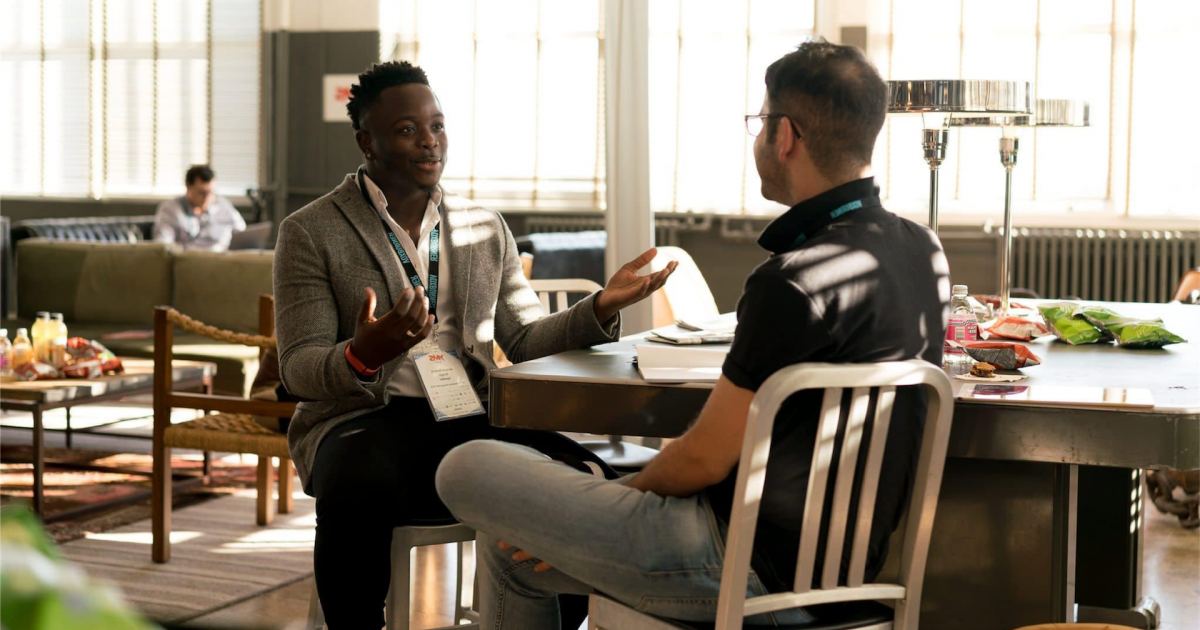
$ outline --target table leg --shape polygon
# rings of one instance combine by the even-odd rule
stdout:
[[[1075,465],[1059,464],[1055,470],[1055,488],[1053,521],[1053,550],[1052,567],[1053,617],[1051,621],[1058,623],[1072,623],[1075,619],[1076,587],[1076,557],[1077,543],[1079,466]]]
[[[209,451],[204,451],[203,456],[203,466],[202,473],[205,484],[211,483],[213,474],[212,453]]]
[[[66,422],[65,442],[67,450],[72,449],[73,441],[71,422],[71,409],[69,406],[64,409]]]
[[[43,478],[45,465],[44,456],[44,430],[42,412],[40,407],[35,406],[32,412],[33,421],[33,509],[38,516],[44,518],[44,482]]]
[[[1141,588],[1142,557],[1144,544],[1143,512],[1145,505],[1140,470],[1085,466],[1080,469],[1080,493],[1078,622],[1113,623],[1138,628],[1156,628],[1161,618],[1158,603],[1151,597],[1144,597]]]

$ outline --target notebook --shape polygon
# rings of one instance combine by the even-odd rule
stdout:
[[[635,345],[638,370],[645,382],[658,383],[714,382],[721,376],[721,368],[729,351],[729,345],[707,345],[679,346],[644,344]]]

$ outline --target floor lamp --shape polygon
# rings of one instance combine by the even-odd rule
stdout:
[[[952,119],[948,125],[959,127],[1000,127],[1002,131],[999,147],[1000,162],[1005,170],[1004,235],[1004,252],[1001,269],[1001,316],[1010,311],[1012,232],[1012,173],[1017,161],[1019,145],[1017,129],[1029,127],[1089,127],[1089,105],[1087,101],[1060,99],[1036,99],[1034,114],[1030,115],[967,117]]]
[[[920,80],[916,81],[889,81],[888,114],[921,114],[924,128],[922,144],[925,159],[930,168],[929,226],[936,234],[938,227],[938,172],[945,155],[948,142],[948,128],[955,117],[993,115],[1031,115],[1030,86],[1028,82],[983,80]]]

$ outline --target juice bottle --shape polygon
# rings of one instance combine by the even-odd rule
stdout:
[[[68,337],[68,330],[62,313],[51,313],[51,324],[47,335],[48,339],[47,344],[49,348],[48,353],[49,360],[47,362],[57,368],[61,368],[66,363],[66,349]]]
[[[32,345],[29,339],[27,329],[18,327],[16,336],[13,342],[13,361],[12,366],[14,370],[34,360],[34,355]]]
[[[32,326],[32,332],[31,345],[36,359],[40,361],[48,363],[49,353],[46,341],[49,339],[49,329],[51,325],[50,312],[37,312],[37,318]]]
[[[13,365],[13,347],[11,342],[9,341],[7,329],[0,329],[0,376],[11,376]]]

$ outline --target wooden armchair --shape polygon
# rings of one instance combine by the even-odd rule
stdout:
[[[273,457],[279,457],[279,513],[292,512],[293,477],[286,435],[268,428],[254,419],[255,415],[275,418],[292,417],[296,403],[252,400],[229,396],[176,392],[172,390],[172,347],[175,326],[218,340],[265,348],[274,347],[273,296],[261,296],[259,306],[259,335],[250,335],[217,329],[194,320],[169,307],[156,307],[154,315],[153,446],[152,519],[152,559],[162,564],[170,560],[170,542],[172,491],[171,448],[184,448],[221,452],[252,453],[258,455],[257,496],[257,521],[259,525],[268,525],[274,517],[271,487],[274,474]],[[171,411],[175,408],[197,409],[207,413],[195,420],[176,424],[171,424]]]

